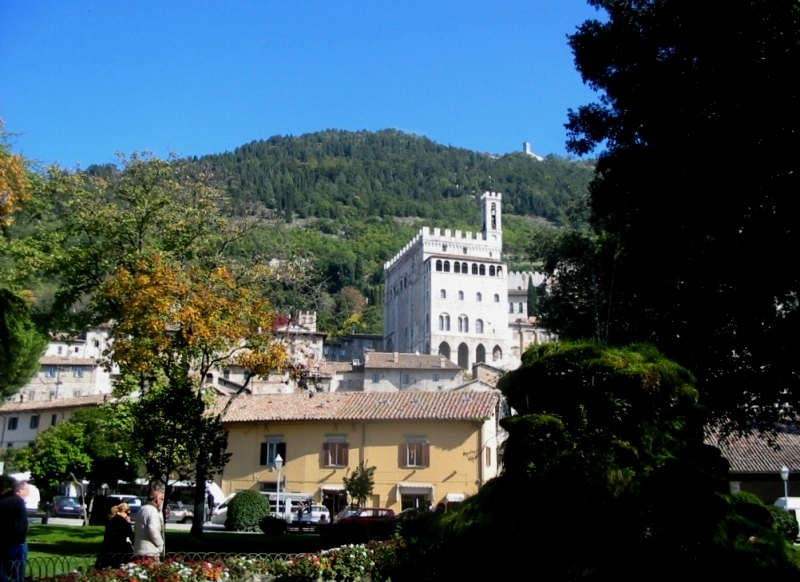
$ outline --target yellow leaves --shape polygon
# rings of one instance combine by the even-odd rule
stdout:
[[[21,203],[29,200],[31,188],[26,162],[22,156],[12,153],[6,145],[3,129],[3,121],[0,119],[0,226],[8,226],[12,221],[12,214],[19,209]]]
[[[154,369],[170,363],[183,362],[203,377],[208,368],[236,362],[256,375],[266,374],[271,369],[282,368],[287,359],[285,347],[270,342],[274,313],[267,300],[238,285],[228,269],[220,266],[209,271],[195,266],[185,268],[168,262],[163,256],[156,254],[140,258],[131,267],[120,267],[104,287],[102,295],[115,306],[118,317],[115,326],[112,356],[120,365],[132,371],[149,373]]]

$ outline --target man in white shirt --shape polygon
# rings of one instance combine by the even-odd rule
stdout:
[[[157,560],[164,552],[164,523],[162,510],[164,499],[164,492],[156,490],[151,490],[147,504],[143,506],[137,515],[134,527],[134,556],[152,558]]]

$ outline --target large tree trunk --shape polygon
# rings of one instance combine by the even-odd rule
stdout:
[[[193,537],[201,537],[203,534],[203,527],[207,505],[206,494],[206,486],[207,476],[205,468],[205,461],[202,457],[205,453],[202,446],[198,456],[197,463],[196,479],[194,493],[194,513],[190,535]]]

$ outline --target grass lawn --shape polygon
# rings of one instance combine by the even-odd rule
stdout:
[[[166,549],[168,553],[194,552],[205,553],[303,553],[316,551],[320,548],[318,535],[308,535],[287,534],[279,536],[267,536],[262,533],[241,533],[221,531],[205,531],[201,540],[190,538],[188,531],[168,531],[166,533]],[[89,555],[97,553],[102,542],[104,530],[103,526],[84,526],[30,525],[28,536],[29,558],[55,558],[61,556]]]

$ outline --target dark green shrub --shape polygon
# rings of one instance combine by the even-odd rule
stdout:
[[[786,509],[774,506],[767,506],[767,508],[775,520],[777,531],[789,541],[793,542],[797,539],[800,528],[796,518],[795,510],[786,511]]]
[[[263,533],[270,536],[277,535],[285,534],[287,527],[286,521],[277,516],[268,515],[261,520],[259,526]]]
[[[226,529],[238,531],[250,531],[255,532],[259,531],[262,519],[270,514],[270,507],[269,502],[265,496],[256,491],[247,490],[237,493],[229,503],[227,511],[227,518],[225,524]]]

